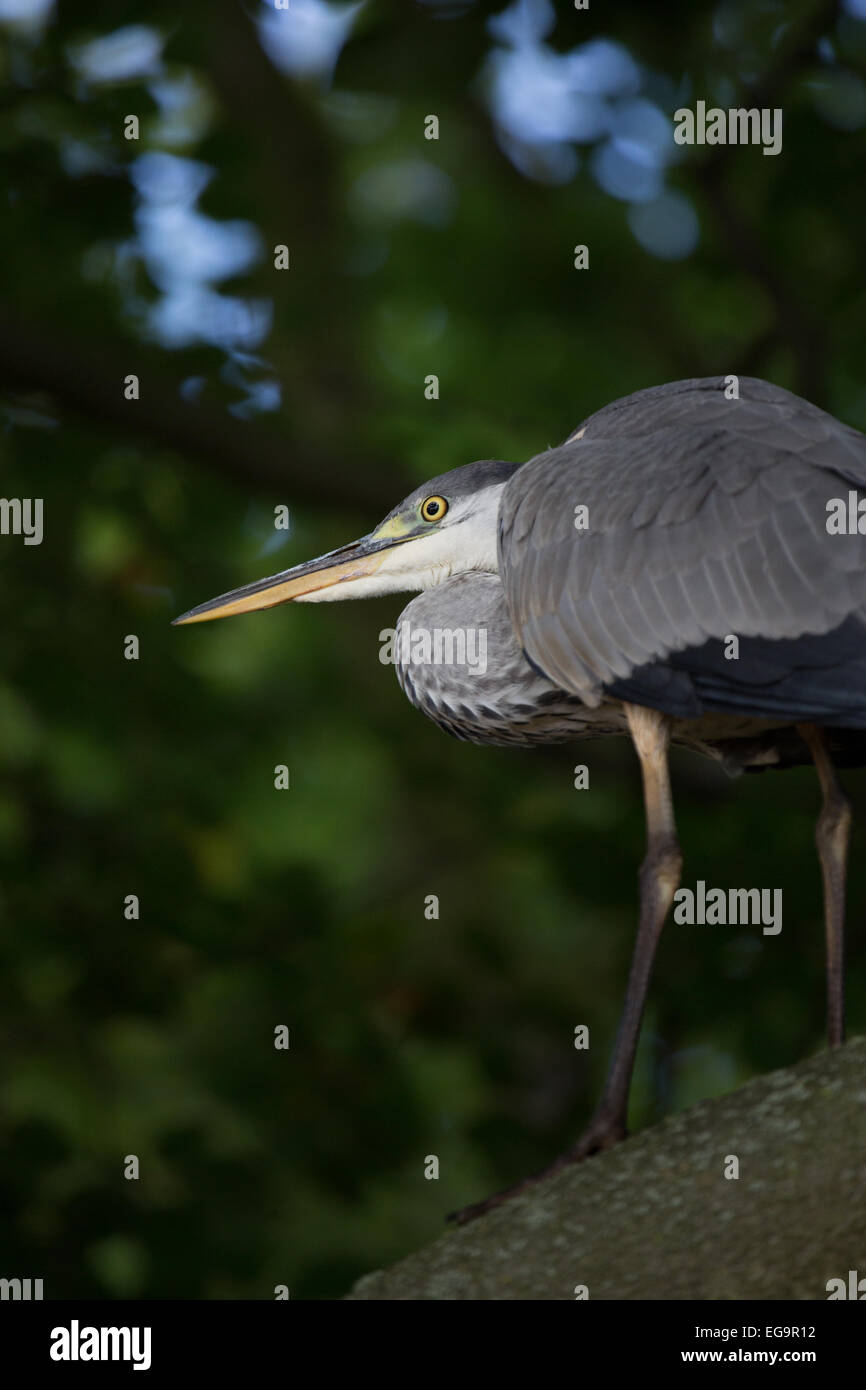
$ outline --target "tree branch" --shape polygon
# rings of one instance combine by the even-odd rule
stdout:
[[[63,410],[82,416],[103,427],[108,426],[122,436],[150,441],[194,459],[230,482],[259,490],[289,492],[291,501],[379,511],[385,499],[376,479],[381,477],[381,463],[357,457],[329,456],[325,449],[313,451],[272,429],[238,420],[216,406],[186,401],[180,394],[181,377],[165,370],[165,356],[132,341],[121,340],[106,348],[104,335],[98,347],[84,340],[66,339],[61,331],[42,325],[41,332],[9,319],[0,319],[0,383],[8,389],[48,392]],[[141,377],[141,399],[134,403],[123,398],[123,377],[133,371]]]
[[[866,1093],[863,1085],[866,1038],[857,1038],[846,1047],[821,1054],[793,1068],[769,1074],[720,1099],[704,1102],[613,1149],[560,1173],[475,1222],[454,1231],[389,1270],[362,1278],[348,1297],[353,1300],[574,1300],[576,1285],[586,1285],[590,1299],[757,1300],[827,1299],[826,1281],[860,1267],[866,1245]],[[729,1177],[732,1155],[739,1161],[739,1177]]]

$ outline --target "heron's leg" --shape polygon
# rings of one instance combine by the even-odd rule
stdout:
[[[842,1045],[845,1037],[844,1002],[844,926],[846,871],[851,821],[851,806],[839,783],[821,730],[813,724],[798,725],[798,731],[810,750],[817,772],[823,796],[823,803],[816,827],[816,841],[822,873],[824,897],[827,973],[827,1017],[828,1043],[830,1047]]]
[[[578,1159],[625,1138],[629,1091],[652,968],[662,929],[681,878],[682,856],[676,833],[668,764],[670,724],[666,716],[654,710],[626,703],[624,707],[642,771],[647,830],[647,851],[640,870],[640,910],[638,930],[623,1010],[612,1060],[599,1107],[567,1159]]]
[[[624,1006],[613,1057],[600,1104],[577,1143],[545,1169],[503,1191],[451,1215],[461,1225],[494,1208],[553,1173],[625,1138],[628,1096],[651,971],[662,928],[680,880],[682,858],[675,828],[668,765],[670,726],[668,719],[657,711],[625,703],[624,707],[642,771],[647,825],[647,852],[640,871],[640,909],[639,924]]]

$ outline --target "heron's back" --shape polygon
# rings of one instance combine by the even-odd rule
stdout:
[[[740,378],[740,399],[726,399],[723,378],[674,383],[614,402],[587,420],[572,440],[529,461],[506,485],[500,507],[500,571],[514,631],[528,659],[557,686],[593,704],[611,695],[691,720],[708,714],[788,723],[810,721],[837,728],[866,730],[866,535],[860,533],[856,509],[866,492],[866,437],[808,403],[765,382]],[[841,510],[847,525],[833,528]]]

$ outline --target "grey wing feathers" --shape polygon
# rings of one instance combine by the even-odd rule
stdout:
[[[507,483],[500,506],[499,561],[512,622],[529,660],[554,683],[595,705],[604,687],[657,660],[729,635],[778,639],[830,632],[851,615],[866,617],[866,536],[828,534],[827,502],[866,486],[866,437],[788,392],[764,382],[740,377],[740,399],[725,399],[723,378],[710,378],[655,388],[612,403],[583,423],[581,435],[529,461]],[[575,507],[588,507],[588,529],[575,529]]]

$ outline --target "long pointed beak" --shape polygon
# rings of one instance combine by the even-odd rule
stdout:
[[[382,563],[385,553],[401,542],[393,536],[381,539],[368,536],[315,559],[270,577],[259,580],[210,600],[188,611],[174,620],[173,625],[203,622],[271,607],[300,598],[315,591],[374,574]]]

